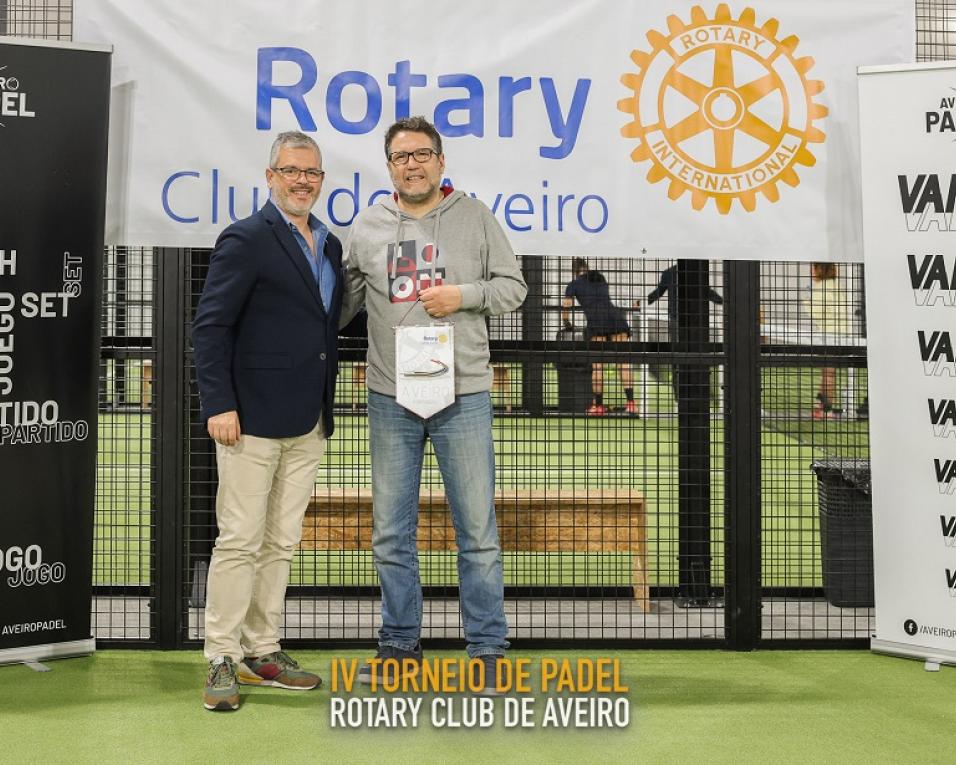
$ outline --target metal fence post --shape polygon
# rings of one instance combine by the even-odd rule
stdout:
[[[543,263],[541,258],[525,258],[522,263],[522,271],[529,289],[522,310],[522,338],[528,346],[538,348],[544,338],[543,321],[544,287]],[[535,360],[523,361],[523,405],[532,416],[540,417],[543,413],[544,405],[544,382],[542,362]]]
[[[674,367],[677,378],[675,389],[678,408],[679,456],[679,596],[692,606],[706,606],[712,597],[710,504],[711,500],[710,409],[710,367],[700,364],[687,364],[679,361]],[[677,350],[683,353],[702,353],[710,342],[708,261],[693,260],[678,262],[674,289],[668,300],[677,300]]]
[[[158,274],[153,329],[157,352],[156,361],[156,411],[154,427],[158,429],[153,455],[156,492],[155,509],[157,515],[155,549],[151,573],[155,597],[154,623],[160,648],[178,648],[183,644],[183,611],[182,607],[184,554],[183,537],[183,493],[185,443],[183,400],[184,319],[185,250],[159,247],[155,252],[158,259]]]
[[[725,632],[729,647],[736,650],[752,650],[757,646],[761,632],[760,610],[761,606],[761,509],[760,486],[761,456],[760,441],[761,399],[759,362],[760,348],[759,321],[759,262],[727,261],[724,265],[724,335],[726,351],[725,441],[725,567],[726,573]]]

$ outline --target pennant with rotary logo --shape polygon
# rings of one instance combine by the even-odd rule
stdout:
[[[453,324],[440,323],[427,326],[399,326],[395,328],[396,388],[396,399],[397,403],[423,418],[427,418],[451,405],[455,400]]]

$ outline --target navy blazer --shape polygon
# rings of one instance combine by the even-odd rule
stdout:
[[[266,438],[283,438],[305,434],[314,427],[322,412],[325,436],[333,434],[332,408],[338,364],[337,334],[343,294],[342,245],[330,232],[323,249],[337,277],[329,314],[325,311],[313,273],[301,249],[276,207],[268,201],[259,212],[224,229],[212,252],[209,269],[192,327],[202,420],[230,410],[238,410],[241,433]]]

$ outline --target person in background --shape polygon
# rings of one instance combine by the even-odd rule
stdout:
[[[510,414],[512,412],[510,368],[508,364],[500,363],[492,363],[493,377],[491,390],[493,397],[496,393],[501,398],[505,412]]]
[[[836,345],[841,343],[850,330],[849,300],[838,273],[837,264],[828,262],[816,262],[811,264],[811,279],[807,296],[804,302],[811,320],[816,328],[823,332],[823,337],[818,339],[825,345]],[[819,385],[811,415],[814,420],[834,418],[838,412],[833,403],[836,397],[836,371],[834,367],[822,367],[820,374]]]
[[[561,315],[566,330],[574,330],[570,310],[576,298],[585,315],[587,339],[599,342],[609,341],[622,342],[629,339],[631,331],[623,310],[614,305],[610,297],[608,282],[601,272],[590,269],[585,259],[578,257],[572,260],[572,280],[565,289]],[[590,416],[603,416],[608,412],[603,400],[604,386],[604,365],[596,362],[592,367],[592,403],[586,412]],[[626,363],[618,364],[619,375],[626,399],[625,406],[626,413],[633,416],[640,416],[634,397],[632,364]]]
[[[654,290],[646,296],[648,305],[652,305],[663,297],[667,295],[668,333],[670,343],[677,343],[679,339],[679,325],[680,327],[678,269],[676,264],[665,269],[661,272],[658,284]],[[708,288],[708,299],[715,304],[720,305],[724,302],[722,296],[712,288]],[[672,367],[672,385],[675,397],[677,397],[677,365]]]
[[[671,330],[671,341],[677,341],[678,313],[679,308],[677,279],[678,273],[678,268],[676,264],[664,269],[661,273],[657,287],[646,297],[649,305],[654,303],[664,296],[668,296],[668,312],[669,326]],[[712,288],[708,288],[708,299],[712,302],[719,305],[724,303],[722,296]]]

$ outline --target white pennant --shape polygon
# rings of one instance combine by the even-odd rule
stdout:
[[[437,324],[429,326],[401,326],[395,328],[396,354],[396,402],[423,418],[427,418],[451,405],[455,400],[453,324]]]

